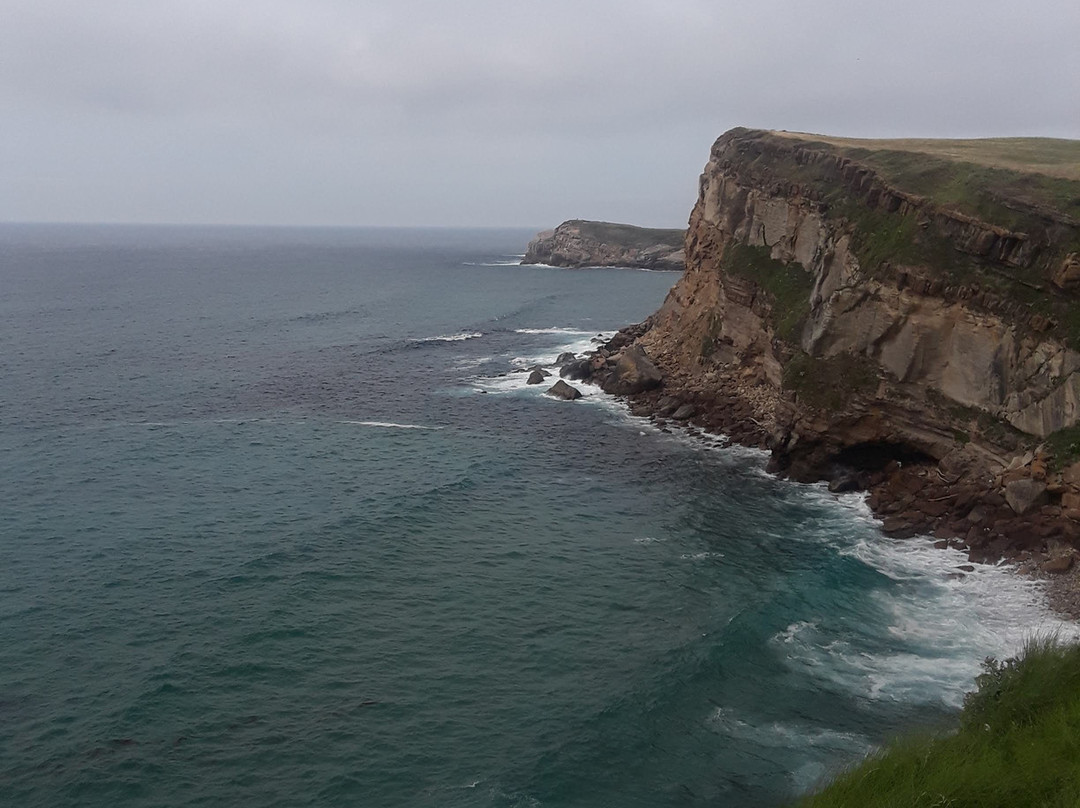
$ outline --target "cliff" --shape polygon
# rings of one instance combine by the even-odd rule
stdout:
[[[580,220],[568,220],[552,230],[541,232],[529,243],[522,264],[544,264],[563,267],[584,267],[611,266],[683,271],[684,267],[683,243],[686,231],[677,229],[653,229],[621,224]]]
[[[1030,139],[982,141],[857,141],[736,128],[717,139],[703,174],[686,239],[686,270],[657,313],[603,350],[610,370],[625,345],[633,341],[664,374],[663,389],[639,393],[632,406],[663,420],[679,413],[692,422],[771,449],[773,470],[802,481],[829,480],[834,490],[866,489],[888,532],[901,535],[927,532],[967,548],[978,558],[1012,556],[1068,568],[1080,531],[1080,428],[1080,142]]]

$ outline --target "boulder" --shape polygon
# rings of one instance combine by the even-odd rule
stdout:
[[[603,383],[603,389],[611,395],[631,395],[658,387],[662,384],[662,375],[639,345],[634,345],[623,352],[610,375]]]
[[[582,359],[576,359],[562,366],[559,375],[562,378],[585,381],[591,378],[593,373],[593,367],[591,361],[587,358]]]
[[[1062,483],[1076,487],[1080,487],[1080,462],[1069,465],[1062,469],[1061,473]]]
[[[686,403],[679,407],[671,414],[671,418],[675,420],[687,420],[693,417],[696,413],[696,409],[693,404]]]
[[[549,395],[566,400],[575,400],[582,397],[581,392],[561,379],[545,392]]]
[[[555,364],[562,365],[568,362],[571,362],[577,359],[577,355],[572,352],[562,352],[556,359]]]
[[[1060,289],[1067,291],[1075,289],[1080,283],[1080,256],[1076,253],[1069,253],[1062,261],[1060,265],[1054,270],[1051,279],[1053,284]]]
[[[533,370],[529,376],[526,383],[529,385],[542,384],[545,380],[545,374],[539,370]]]
[[[1045,482],[1029,479],[1019,479],[1008,483],[1005,487],[1005,499],[1010,508],[1018,515],[1026,514],[1034,508],[1045,504],[1048,499]]]
[[[1043,571],[1047,573],[1059,574],[1064,573],[1070,570],[1074,563],[1074,555],[1064,555],[1049,559],[1041,565]]]

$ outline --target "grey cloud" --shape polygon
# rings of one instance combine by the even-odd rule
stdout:
[[[163,218],[173,220],[398,223],[542,224],[565,214],[617,218],[617,210],[662,224],[682,221],[692,201],[693,185],[714,136],[738,124],[867,136],[1080,135],[1080,57],[1073,45],[1080,7],[1064,2],[1031,7],[1008,2],[798,3],[763,0],[755,4],[696,0],[517,3],[465,0],[456,3],[241,0],[170,2],[7,0],[0,36],[0,144],[11,157],[9,189],[0,191],[0,218]],[[260,189],[256,194],[209,192],[225,176],[231,189]],[[412,190],[424,183],[440,198],[419,200]]]

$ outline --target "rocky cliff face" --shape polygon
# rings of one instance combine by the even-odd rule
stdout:
[[[965,538],[972,548],[998,539],[1016,544],[1027,524],[1030,542],[1045,550],[1047,537],[1078,537],[1080,489],[1055,472],[1050,443],[1080,421],[1080,307],[1075,288],[1080,281],[1080,230],[1072,209],[1080,204],[1080,183],[1062,186],[998,171],[897,153],[842,149],[820,141],[759,131],[733,130],[716,141],[703,174],[686,241],[686,272],[636,341],[663,370],[669,401],[653,396],[650,410],[662,416],[692,400],[704,423],[772,448],[774,468],[801,480],[831,479],[838,487],[908,486],[903,495],[880,494],[887,503],[908,498],[890,527],[897,533],[927,530]],[[741,412],[738,425],[716,413],[709,424],[710,401],[723,401],[727,412]],[[1031,515],[1037,512],[1052,526],[1035,535]],[[1022,479],[1029,483],[1030,501],[1016,502]],[[1065,206],[1046,202],[1063,188]],[[921,193],[901,187],[906,177]],[[1071,461],[1059,448],[1058,466]]]
[[[642,228],[628,225],[580,220],[568,220],[553,230],[541,232],[529,243],[522,264],[545,264],[564,267],[613,266],[682,271],[685,267],[683,248],[684,230]]]

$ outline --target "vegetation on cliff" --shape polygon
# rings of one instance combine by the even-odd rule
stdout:
[[[762,138],[768,155],[740,169],[753,182],[788,182],[820,201],[827,218],[849,226],[862,270],[872,277],[893,277],[911,270],[949,287],[976,305],[1005,314],[1036,331],[1053,333],[1074,348],[1080,348],[1080,259],[1080,141],[1039,138],[1005,138],[978,140],[859,140],[790,133],[744,132],[744,136]]]
[[[768,247],[732,243],[727,246],[721,260],[721,270],[743,277],[754,282],[769,295],[772,324],[778,336],[790,342],[796,342],[800,331],[810,310],[809,297],[814,279],[812,275],[799,266],[772,259]]]
[[[954,808],[1024,808],[1028,806],[1080,806],[1080,646],[1043,638],[1030,641],[1020,657],[1001,662],[989,658],[976,682],[977,690],[966,697],[958,728],[948,733],[897,741],[800,803],[805,808],[862,806],[884,808],[927,808],[943,806]]]
[[[908,192],[926,197],[934,202],[1004,226],[1026,227],[1037,222],[1033,217],[1024,217],[1024,212],[1055,211],[1074,218],[1080,217],[1080,198],[1077,194],[1077,184],[1080,180],[1080,141],[1045,138],[995,138],[960,140],[924,139],[863,140],[787,133],[776,133],[784,137],[802,140],[834,149],[876,171],[889,183]]]
[[[629,248],[643,249],[656,245],[667,245],[674,249],[682,249],[686,229],[648,228],[625,224],[596,221],[575,220],[583,237],[588,238],[600,243],[613,244]]]
[[[783,389],[795,392],[800,403],[816,408],[835,410],[842,408],[855,395],[871,393],[875,388],[879,377],[874,363],[867,357],[850,353],[842,353],[826,358],[812,356],[803,352],[798,352],[784,365],[783,378]]]
[[[662,270],[682,270],[685,265],[683,250],[686,231],[681,229],[644,228],[632,225],[575,219],[563,222],[552,230],[541,232],[528,244],[522,264],[547,264],[564,267],[618,266]]]

